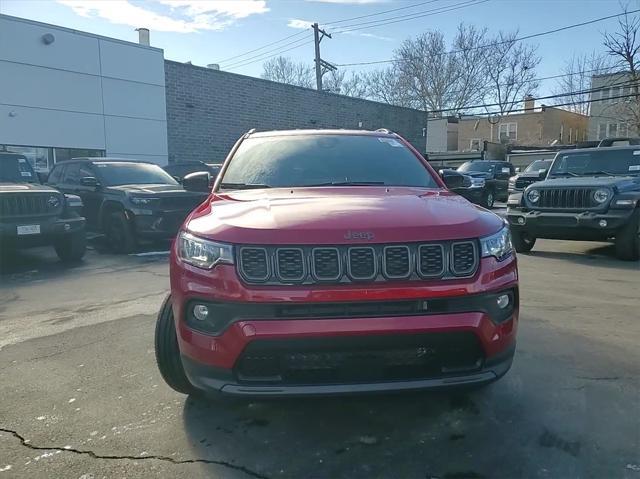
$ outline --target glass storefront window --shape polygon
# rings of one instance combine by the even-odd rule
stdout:
[[[54,148],[55,158],[55,162],[65,161],[73,158],[86,157],[104,157],[104,151],[102,150],[87,149],[65,148]]]
[[[34,170],[38,173],[45,173],[49,171],[53,164],[53,161],[50,148],[24,146],[6,145],[6,151],[17,153],[19,153],[25,156],[31,164]]]

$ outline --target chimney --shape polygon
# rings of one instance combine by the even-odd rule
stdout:
[[[138,31],[139,35],[139,44],[141,45],[150,46],[150,33],[149,29],[145,28],[137,28],[136,31]]]
[[[211,63],[213,64],[208,64],[207,67],[209,69],[216,70],[220,70],[220,65],[215,63]]]
[[[526,95],[524,99],[524,108],[525,112],[533,111],[535,107],[535,101],[534,97],[530,95]]]

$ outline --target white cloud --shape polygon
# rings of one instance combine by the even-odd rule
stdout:
[[[266,5],[266,0],[157,0],[134,3],[128,0],[58,0],[58,2],[71,8],[75,13],[84,17],[95,17],[102,18],[116,24],[128,25],[134,27],[144,27],[157,31],[165,31],[183,33],[190,33],[205,30],[220,30],[231,24],[237,19],[269,11]],[[169,7],[170,13],[161,12],[163,6]]]
[[[376,39],[386,41],[395,41],[395,39],[390,37],[383,36],[370,33],[364,33],[353,31],[347,31],[343,32],[340,32],[347,35],[357,36]]]
[[[291,28],[298,29],[306,29],[310,27],[310,26],[315,22],[301,19],[295,19],[291,18],[293,19],[289,19],[287,26]]]
[[[324,3],[347,4],[370,4],[381,3],[385,3],[389,0],[306,0],[307,2]]]

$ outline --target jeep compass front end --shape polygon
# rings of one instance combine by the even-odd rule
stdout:
[[[215,391],[240,395],[287,395],[330,394],[419,389],[489,383],[507,373],[514,354],[518,315],[518,274],[508,226],[497,216],[450,192],[443,181],[404,139],[387,131],[300,130],[247,134],[234,146],[208,199],[188,217],[173,246],[171,261],[171,292],[160,311],[156,331],[156,355],[162,375],[170,386],[181,392]]]

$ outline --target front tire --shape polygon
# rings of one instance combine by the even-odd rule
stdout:
[[[157,365],[164,380],[171,388],[180,393],[190,395],[194,395],[198,392],[189,381],[185,373],[180,357],[170,293],[163,302],[157,318],[155,333],[155,352]]]
[[[636,261],[640,260],[640,209],[636,209],[627,225],[625,225],[615,239],[616,255],[619,259],[630,261]]]
[[[488,209],[492,209],[494,207],[495,199],[495,193],[491,188],[487,188],[485,192],[482,199],[482,206],[483,206]]]
[[[535,237],[523,231],[519,231],[518,229],[512,228],[511,232],[512,240],[513,245],[517,253],[523,253],[531,251],[534,246],[536,241]]]
[[[84,230],[78,232],[71,235],[67,235],[57,241],[54,246],[56,253],[60,260],[67,263],[77,262],[82,259],[86,251],[86,236]]]
[[[114,212],[107,217],[106,234],[108,242],[113,251],[117,253],[126,254],[133,252],[135,250],[137,243],[130,224],[125,215],[124,212]]]

